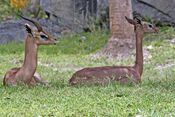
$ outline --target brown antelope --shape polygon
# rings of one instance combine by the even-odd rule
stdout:
[[[25,17],[21,16],[24,19],[32,23],[36,26],[37,29],[33,29],[29,24],[25,24],[26,30],[28,34],[26,39],[25,40],[25,57],[24,62],[22,66],[23,67],[17,68],[12,68],[11,70],[7,71],[4,77],[3,82],[4,85],[13,86],[15,86],[22,83],[22,84],[33,85],[37,84],[38,83],[45,83],[41,78],[39,74],[37,72],[36,74],[37,62],[37,53],[39,45],[49,45],[56,44],[55,41],[52,36],[45,32],[39,23],[35,21]]]
[[[143,58],[142,43],[143,37],[145,33],[153,33],[158,32],[158,28],[157,28],[153,25],[149,23],[143,22],[136,18],[133,20],[126,17],[125,17],[128,22],[133,25],[134,25],[136,37],[136,61],[134,66],[106,66],[102,67],[86,68],[83,69],[74,73],[72,77],[69,81],[69,82],[71,85],[84,84],[106,84],[110,82],[111,81],[117,81],[122,84],[133,83],[140,83],[141,81],[141,77],[143,70]]]

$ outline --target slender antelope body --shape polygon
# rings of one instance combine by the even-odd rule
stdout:
[[[6,85],[15,86],[22,83],[25,84],[30,85],[34,85],[37,83],[46,83],[42,81],[40,75],[36,72],[37,64],[37,53],[39,45],[48,45],[55,44],[55,40],[48,34],[47,34],[37,22],[30,19],[26,18],[22,16],[21,16],[22,18],[31,22],[37,27],[37,30],[32,29],[30,25],[29,24],[25,24],[26,29],[28,33],[27,37],[25,41],[25,57],[24,62],[22,66],[23,67],[17,68],[13,68],[6,73],[4,77],[3,84]]]
[[[143,58],[142,43],[143,37],[145,33],[153,33],[158,32],[158,29],[154,26],[151,24],[145,22],[141,22],[139,19],[135,19],[133,20],[126,17],[126,19],[130,24],[134,25],[135,29],[136,39],[136,61],[134,66],[106,66],[102,67],[86,68],[83,69],[74,73],[72,77],[69,81],[69,83],[72,85],[85,84],[106,84],[110,82],[111,81],[118,81],[119,83],[126,84],[132,82],[137,83],[141,82],[141,77],[143,70]]]

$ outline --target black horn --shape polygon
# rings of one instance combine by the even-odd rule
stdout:
[[[19,15],[22,19],[26,20],[32,23],[37,27],[38,31],[42,31],[42,29],[41,25],[37,22],[31,19],[25,17],[21,15]]]

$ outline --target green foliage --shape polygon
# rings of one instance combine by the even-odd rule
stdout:
[[[0,22],[3,20],[5,20],[9,18],[15,17],[16,16],[16,12],[19,12],[11,7],[10,6],[10,0],[0,0],[0,15],[1,13],[0,18]]]
[[[152,117],[164,117],[175,116],[175,65],[173,67],[175,54],[175,45],[171,44],[168,40],[175,37],[175,32],[173,28],[162,28],[160,34],[150,35],[147,36],[144,41],[146,46],[154,46],[150,51],[152,58],[145,61],[144,69],[144,73],[142,77],[142,82],[140,85],[130,86],[114,84],[110,84],[106,86],[85,86],[73,87],[68,84],[69,79],[74,72],[82,68],[86,67],[110,65],[119,65],[123,64],[126,65],[134,63],[134,59],[121,61],[121,60],[98,58],[93,58],[90,54],[94,53],[103,48],[108,37],[109,37],[107,33],[103,32],[86,33],[63,38],[56,46],[43,46],[39,49],[38,68],[38,72],[42,74],[42,76],[50,82],[49,86],[40,86],[30,87],[26,86],[12,87],[5,87],[0,84],[0,116],[18,116],[29,117],[33,116],[35,117],[54,116],[58,117],[67,116],[74,116],[78,117],[81,116],[118,117],[134,117],[137,115]],[[0,77],[2,78],[7,70],[13,67],[19,66],[22,64],[24,48],[22,43],[17,44],[2,45],[0,47]],[[83,35],[87,38],[85,40],[81,40]],[[173,65],[166,68],[167,65]],[[163,66],[160,68],[157,66]]]

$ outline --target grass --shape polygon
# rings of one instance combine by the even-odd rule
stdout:
[[[100,58],[92,58],[91,54],[93,54],[103,48],[109,36],[107,32],[95,32],[91,34],[86,33],[63,38],[56,46],[42,46],[39,50],[39,59],[38,72],[42,74],[42,76],[50,82],[49,86],[40,86],[30,87],[26,86],[12,87],[5,87],[0,84],[0,116],[13,116],[32,117],[30,116],[39,117],[48,117],[52,116],[56,117],[69,116],[77,117],[82,116],[127,117],[134,117],[137,115],[141,115],[145,117],[166,117],[175,116],[175,66],[169,67],[165,69],[157,69],[157,66],[171,64],[175,63],[174,56],[175,58],[175,45],[169,43],[168,40],[174,38],[175,30],[172,28],[164,27],[159,34],[145,36],[144,47],[152,45],[153,47],[150,51],[152,55],[152,59],[145,60],[144,73],[142,77],[142,83],[138,85],[130,86],[115,84],[110,84],[106,86],[83,86],[73,87],[68,84],[68,80],[75,71],[88,66],[90,67],[95,66],[130,64],[134,64],[134,59],[128,60],[120,60]],[[2,45],[0,47],[0,78],[2,78],[6,71],[12,67],[21,66],[24,54],[24,47],[22,43],[12,43],[14,44]]]

